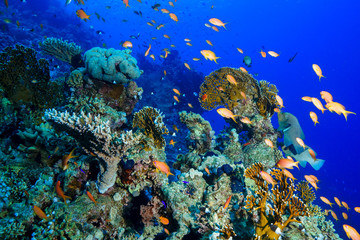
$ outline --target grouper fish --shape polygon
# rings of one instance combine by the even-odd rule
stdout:
[[[286,112],[278,112],[278,118],[279,126],[278,131],[282,132],[284,136],[284,144],[283,148],[282,148],[286,155],[288,155],[294,158],[298,161],[302,167],[306,167],[307,162],[316,170],[319,170],[324,164],[325,160],[319,159],[314,160],[311,156],[309,152],[310,147],[308,146],[304,149],[296,140],[297,136],[298,137],[304,140],[305,138],[303,131],[298,120],[295,116],[290,113]]]

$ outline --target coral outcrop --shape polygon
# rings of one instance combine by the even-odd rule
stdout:
[[[132,52],[128,49],[124,50],[118,50],[111,48],[107,49],[96,47],[85,52],[85,66],[91,77],[100,80],[112,83],[126,83],[133,79],[139,78],[142,73],[137,65],[137,60],[129,54]]]
[[[255,225],[255,239],[279,239],[280,235],[284,230],[284,228],[292,222],[301,222],[296,219],[300,216],[308,216],[308,209],[301,199],[294,194],[295,190],[295,186],[292,180],[287,177],[280,169],[273,169],[270,173],[274,178],[275,183],[270,190],[269,183],[267,183],[259,173],[265,169],[261,163],[256,163],[245,170],[244,176],[254,181],[257,188],[254,194],[248,195],[246,202],[246,208],[255,211],[259,211],[259,218]]]

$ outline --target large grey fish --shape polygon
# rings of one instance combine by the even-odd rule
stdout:
[[[315,170],[319,170],[322,167],[325,162],[325,160],[319,159],[314,160],[311,156],[309,152],[310,147],[307,147],[306,150],[299,154],[295,154],[287,148],[283,146],[283,150],[285,154],[292,157],[297,161],[299,161],[300,165],[305,168],[308,162]]]
[[[284,145],[289,148],[293,153],[294,154],[299,154],[303,152],[304,151],[303,147],[299,145],[299,144],[296,140],[296,138],[301,138],[303,141],[305,138],[304,134],[298,120],[295,116],[290,113],[286,112],[281,112],[279,113],[278,114],[278,118],[279,126],[278,131],[282,132],[284,136]]]

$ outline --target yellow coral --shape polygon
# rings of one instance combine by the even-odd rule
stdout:
[[[231,110],[239,104],[240,100],[244,99],[241,92],[245,93],[247,99],[250,99],[255,102],[261,115],[266,116],[271,115],[275,112],[273,110],[275,107],[275,97],[277,93],[276,86],[264,81],[259,82],[249,74],[234,68],[225,67],[217,70],[206,76],[204,81],[200,88],[199,100],[202,108],[207,110],[211,110],[219,106],[223,106]],[[237,84],[236,85],[231,83],[227,80],[227,75],[233,76]]]
[[[247,198],[245,207],[254,211],[259,209],[260,219],[258,223],[257,221],[255,231],[256,235],[256,239],[279,239],[279,234],[278,230],[282,231],[290,222],[299,222],[296,218],[299,216],[308,216],[308,210],[305,204],[298,197],[294,195],[295,187],[293,181],[286,176],[281,170],[277,169],[272,170],[270,174],[272,175],[276,183],[269,192],[269,184],[265,181],[264,181],[260,175],[260,171],[263,171],[264,167],[261,163],[256,163],[246,169],[244,176],[255,181],[256,185],[258,186],[258,190],[256,190],[254,195],[249,195]],[[289,213],[288,217],[284,219],[285,213]]]
[[[133,127],[133,128],[137,127],[141,129],[147,137],[153,139],[154,143],[157,148],[163,148],[166,144],[165,140],[162,135],[164,134],[168,134],[168,130],[163,122],[163,117],[159,110],[156,109],[151,107],[145,107],[138,112],[134,114]],[[147,145],[146,141],[142,141],[142,142],[145,146],[145,148],[149,148],[148,143]]]
[[[306,204],[309,206],[309,204],[310,204],[314,201],[316,197],[314,192],[310,186],[309,186],[308,182],[303,180],[303,181],[298,182],[296,185],[296,189],[299,193],[300,191],[300,197],[304,202]]]

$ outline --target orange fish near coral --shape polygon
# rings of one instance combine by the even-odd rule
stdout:
[[[298,168],[299,169],[298,165],[299,163],[287,158],[282,158],[284,159],[280,159],[277,163],[276,166],[283,169],[293,169],[294,166]]]
[[[68,162],[71,158],[75,158],[79,156],[75,156],[73,155],[75,148],[70,152],[70,154],[64,156],[63,159],[62,164],[63,170],[69,169],[68,168]]]
[[[241,122],[247,124],[252,124],[252,121],[247,117],[243,117],[245,118],[240,119]]]
[[[208,20],[210,21],[209,22],[214,25],[217,26],[224,27],[226,29],[225,25],[228,23],[224,23],[220,20],[216,18],[212,18]]]
[[[320,198],[325,204],[330,205],[331,208],[332,206],[333,202],[332,204],[327,198],[321,196]]]
[[[315,188],[316,191],[319,187],[317,187],[317,181],[314,180],[311,176],[312,175],[304,175],[305,179]]]
[[[125,3],[126,8],[129,7],[130,7],[129,4],[129,0],[123,0],[124,5]]]
[[[234,85],[237,85],[237,83],[235,79],[232,75],[228,74],[226,77],[229,82],[230,83]]]
[[[94,202],[95,204],[96,206],[97,204],[97,202],[94,198],[92,194],[88,191],[86,193],[90,200]]]
[[[80,9],[76,11],[77,16],[86,22],[88,20],[89,20],[90,15],[87,15],[83,9]]]
[[[71,197],[65,195],[60,186],[60,181],[57,181],[55,188],[55,190],[58,195],[58,196],[62,198],[65,204],[66,206],[67,204],[66,200],[69,199],[71,199]]]
[[[333,218],[337,221],[338,221],[338,218],[335,212],[331,210],[330,211],[330,212]]]
[[[207,174],[210,175],[211,174],[208,168],[206,166],[204,169]]]
[[[44,211],[40,208],[34,205],[33,208],[34,213],[40,218],[43,219],[47,220],[48,218]]]
[[[128,47],[132,48],[133,46],[131,42],[129,41],[125,41],[122,45],[123,47],[128,48]]]
[[[264,180],[270,184],[275,185],[275,181],[274,180],[269,173],[268,173],[264,171],[260,171],[260,175]]]
[[[226,201],[224,205],[223,209],[226,210],[230,203],[232,196],[231,194]]]
[[[188,106],[191,108],[193,108],[193,105],[190,103],[188,103]]]
[[[217,110],[218,114],[225,118],[229,118],[234,119],[232,120],[236,123],[235,117],[239,116],[238,115],[234,115],[232,111],[228,109],[224,108],[220,108],[218,109]]]
[[[153,161],[153,163],[157,170],[158,170],[166,174],[168,178],[169,175],[175,175],[171,173],[170,170],[169,166],[164,162],[158,161]]]
[[[294,177],[288,170],[284,169],[283,168],[283,172],[285,176],[288,176],[286,177],[293,179],[291,180],[296,180],[296,178],[294,178]]]
[[[216,60],[220,58],[221,57],[217,57],[214,52],[213,52],[210,50],[203,50],[199,52],[204,56],[204,58],[207,60],[213,61],[218,64]]]
[[[169,224],[169,220],[165,217],[160,216],[159,219],[162,224],[167,225]]]
[[[319,82],[321,78],[321,77],[325,77],[322,75],[322,70],[321,69],[317,64],[313,64],[312,67],[318,77],[319,77]]]
[[[282,98],[278,95],[275,96],[277,97],[275,97],[278,104],[280,108],[283,108],[284,107]]]
[[[172,139],[171,139],[169,143],[171,145],[174,147],[176,142]]]
[[[204,102],[207,100],[207,94],[203,94],[201,97],[201,101]]]
[[[246,73],[248,73],[248,71],[243,67],[238,68],[243,72]]]
[[[349,239],[350,237],[353,240],[360,240],[360,235],[356,230],[356,229],[348,225],[344,224],[343,227],[343,228],[346,233]]]
[[[266,138],[265,140],[264,138],[264,141],[266,144],[267,145],[271,148],[274,148],[273,142],[270,140]]]

